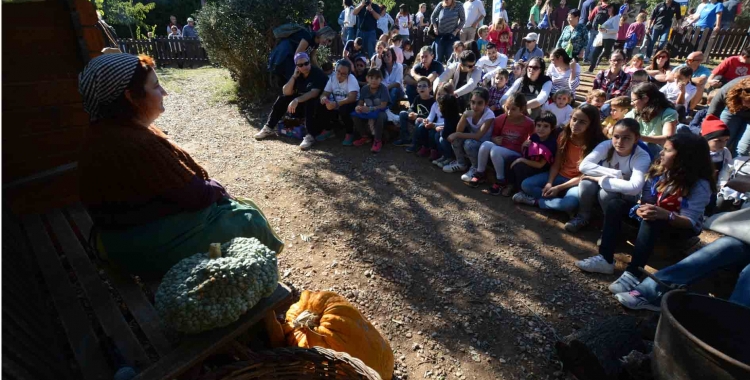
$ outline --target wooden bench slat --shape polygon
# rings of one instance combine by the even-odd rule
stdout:
[[[167,355],[173,348],[169,341],[164,334],[162,326],[158,314],[143,292],[133,279],[110,267],[104,266],[107,275],[111,280],[116,289],[127,305],[131,313],[138,323],[141,329],[157,352],[162,357]],[[80,203],[68,208],[70,216],[75,224],[79,229],[84,237],[88,237],[92,227],[93,223],[90,217],[82,205]]]
[[[99,342],[92,328],[88,322],[88,317],[79,302],[75,291],[69,281],[68,276],[46,231],[39,216],[29,216],[24,218],[23,223],[29,241],[56,308],[74,354],[85,379],[101,380],[108,380],[112,378],[114,372],[109,367],[99,347]]]
[[[74,269],[80,283],[88,297],[91,305],[105,333],[112,338],[126,361],[133,366],[145,366],[151,362],[112,297],[109,291],[105,286],[92,262],[64,216],[58,209],[46,215],[57,239],[67,257],[70,264]]]
[[[7,354],[13,357],[13,361],[24,367],[31,372],[38,373],[37,378],[49,379],[53,379],[57,377],[50,368],[55,368],[55,363],[50,361],[56,359],[57,356],[47,350],[41,352],[40,348],[50,346],[42,343],[41,345],[36,341],[29,339],[27,334],[19,330],[8,328],[3,328],[3,338],[2,343],[4,360]],[[9,323],[5,320],[8,314],[4,314],[4,319],[3,324]]]
[[[230,342],[263,318],[269,310],[273,310],[279,305],[291,297],[291,291],[283,284],[279,283],[276,289],[271,296],[264,298],[237,321],[227,326],[199,334],[186,336],[180,346],[167,356],[163,358],[154,365],[137,376],[134,380],[159,379],[170,379],[176,377],[204,359],[217,350]]]

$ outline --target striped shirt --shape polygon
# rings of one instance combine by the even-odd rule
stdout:
[[[552,80],[552,88],[551,92],[554,93],[562,89],[567,89],[571,91],[572,97],[574,100],[576,90],[580,83],[580,72],[581,68],[579,64],[576,67],[576,72],[572,80],[570,77],[570,68],[562,72],[557,69],[554,65],[550,65],[546,73]]]
[[[450,8],[444,8],[441,2],[436,6],[430,18],[432,23],[438,25],[438,35],[453,34],[455,31],[463,26],[465,22],[465,14],[463,5],[454,3],[454,5]]]

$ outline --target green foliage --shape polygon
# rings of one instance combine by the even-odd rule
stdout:
[[[164,320],[177,331],[189,333],[196,333],[227,325],[239,319],[241,315],[254,306],[264,297],[271,295],[276,288],[279,277],[276,254],[254,238],[235,238],[221,245],[221,256],[212,258],[209,253],[200,253],[182,260],[169,270],[163,279],[155,295],[155,303],[157,311]]]
[[[304,20],[309,20],[314,13],[314,2],[306,0],[223,0],[209,3],[197,14],[199,20],[198,29],[203,45],[212,62],[228,69],[233,79],[238,82],[242,97],[251,101],[263,100],[270,95],[269,88],[269,76],[266,70],[269,52],[275,44],[272,29],[284,23],[292,22],[304,24]]]
[[[135,3],[131,0],[97,0],[97,7],[102,12],[106,22],[112,25],[126,25],[130,33],[131,38],[134,37],[132,26],[148,28],[148,25],[144,23],[148,13],[156,7],[155,3],[144,4],[142,3]]]

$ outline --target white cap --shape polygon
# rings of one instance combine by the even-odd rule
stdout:
[[[194,19],[191,17],[190,17],[186,20],[189,22],[194,22]]]
[[[532,33],[534,32],[530,33],[526,36],[522,39],[524,40],[529,41],[538,41],[538,37],[539,37],[537,33]]]

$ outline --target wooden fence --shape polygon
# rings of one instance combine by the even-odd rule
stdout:
[[[669,41],[669,46],[672,58],[684,58],[691,52],[700,50],[704,52],[706,61],[711,58],[716,59],[722,59],[734,56],[739,55],[744,46],[750,46],[750,29],[735,28],[731,29],[724,29],[714,32],[710,29],[702,30],[699,28],[687,28],[683,30],[674,30]]]
[[[162,67],[167,65],[181,67],[188,66],[192,67],[210,64],[208,57],[198,38],[187,37],[183,38],[170,39],[166,38],[156,38],[143,40],[129,39],[121,39],[117,40],[120,50],[125,53],[136,54],[146,54],[154,58],[159,66]]]

